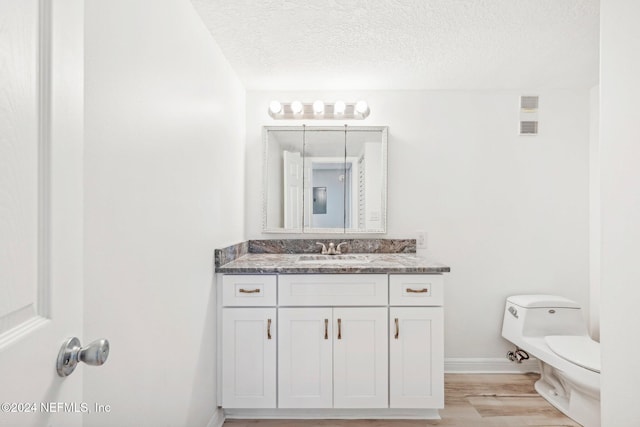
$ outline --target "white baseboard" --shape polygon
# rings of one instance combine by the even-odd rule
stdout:
[[[380,408],[352,409],[338,409],[334,408],[316,409],[312,408],[304,409],[241,409],[225,409],[225,417],[228,419],[387,419],[391,420],[398,419],[414,419],[418,420],[431,419],[440,419],[438,409],[402,409]]]
[[[527,373],[532,372],[539,373],[539,368],[537,359],[532,358],[521,363],[512,362],[504,358],[445,358],[444,367],[445,373]]]
[[[225,420],[225,416],[223,410],[217,407],[212,417],[209,422],[208,421],[207,427],[222,427]]]

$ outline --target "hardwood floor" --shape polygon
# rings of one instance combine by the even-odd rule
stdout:
[[[445,408],[440,410],[441,420],[226,420],[224,427],[291,427],[295,426],[306,427],[419,427],[428,426],[463,427],[581,427],[557,410],[535,392],[533,385],[539,376],[535,374],[445,374]]]

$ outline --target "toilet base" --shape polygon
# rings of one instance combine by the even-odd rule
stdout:
[[[557,393],[555,388],[541,378],[534,385],[535,390],[546,400],[563,413],[569,417],[569,400],[566,396],[562,396]]]
[[[569,381],[561,375],[556,375],[556,370],[547,364],[541,363],[541,378],[534,385],[535,389],[542,397],[567,416],[585,427],[601,427],[600,414],[600,402],[572,387]]]

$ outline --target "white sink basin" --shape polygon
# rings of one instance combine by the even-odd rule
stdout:
[[[297,259],[296,263],[307,264],[359,264],[371,262],[367,255],[355,254],[344,255],[302,255]]]

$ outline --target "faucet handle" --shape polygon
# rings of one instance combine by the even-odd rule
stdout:
[[[347,245],[347,242],[342,242],[338,244],[336,248],[336,254],[340,254],[342,253],[341,250],[341,246],[343,245]]]
[[[327,249],[325,245],[326,244],[324,244],[320,242],[316,242],[316,245],[321,245],[322,247],[322,252],[320,253],[324,254],[327,254]]]

